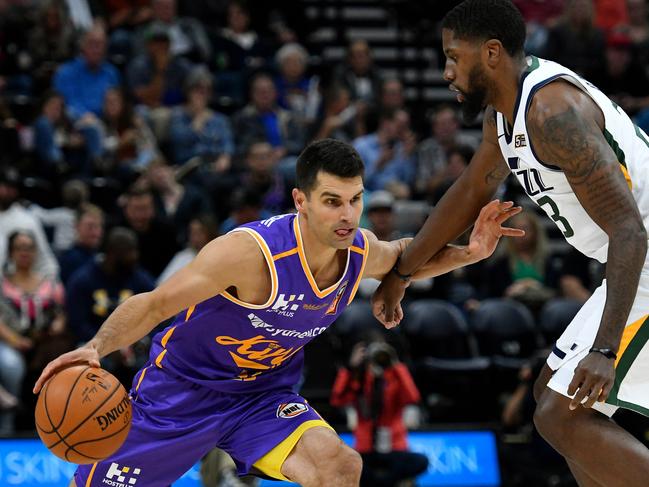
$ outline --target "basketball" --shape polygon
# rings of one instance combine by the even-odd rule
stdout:
[[[81,365],[63,369],[51,378],[44,386],[39,395],[35,412],[35,423],[39,436],[48,449],[59,458],[78,464],[86,464],[98,462],[113,454],[125,441],[131,426],[131,405],[129,397],[124,387],[113,375],[102,369]]]

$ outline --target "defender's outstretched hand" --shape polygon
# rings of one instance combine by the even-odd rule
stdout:
[[[472,232],[467,250],[475,262],[482,260],[492,255],[496,248],[499,240],[501,236],[517,237],[521,237],[525,235],[524,230],[501,226],[505,221],[522,211],[522,207],[515,207],[512,201],[501,202],[495,199],[483,207],[476,221]]]

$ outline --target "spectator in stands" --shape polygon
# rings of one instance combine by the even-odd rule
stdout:
[[[87,177],[91,175],[93,171],[90,154],[88,153],[84,137],[69,121],[65,113],[65,103],[63,97],[58,92],[50,91],[44,94],[40,116],[34,121],[34,149],[39,163],[38,174],[47,179],[56,180],[62,175],[78,175]],[[99,155],[100,149],[95,155]]]
[[[159,275],[179,249],[176,233],[173,227],[156,215],[153,195],[150,189],[134,187],[126,193],[123,215],[123,226],[133,230],[137,237],[139,256],[139,261],[142,267],[155,278]]]
[[[252,79],[250,92],[251,102],[233,117],[233,124],[237,150],[241,156],[253,141],[265,140],[273,146],[277,158],[281,159],[287,156],[297,156],[304,146],[305,140],[305,128],[301,122],[287,111],[277,106],[277,92],[271,77],[262,73],[257,75]]]
[[[487,261],[483,282],[488,297],[506,297],[519,300],[534,310],[538,310],[545,302],[555,294],[552,288],[554,277],[552,273],[547,245],[547,237],[538,217],[530,211],[514,216],[509,222],[512,228],[522,229],[526,232],[524,236],[514,241],[504,242],[504,253],[492,261]]]
[[[356,40],[349,43],[346,62],[338,66],[334,72],[334,78],[337,83],[346,87],[349,91],[353,101],[360,100],[368,104],[373,104],[377,102],[380,95],[382,80],[378,70],[374,67],[373,62],[372,55],[369,44],[363,40]]]
[[[397,215],[395,209],[395,198],[392,193],[384,190],[379,190],[371,193],[367,199],[365,206],[365,212],[368,223],[367,228],[373,232],[379,240],[390,241],[413,236],[402,232],[397,227]],[[409,297],[416,295],[420,295],[430,290],[433,285],[433,278],[417,280],[411,283],[407,290]],[[377,288],[380,283],[379,280],[369,278],[364,279],[360,282],[358,291],[361,296],[369,298]]]
[[[64,96],[69,115],[75,121],[84,121],[91,122],[101,116],[105,95],[108,89],[118,86],[120,82],[120,77],[116,68],[105,60],[106,48],[106,34],[104,29],[100,24],[96,24],[88,31],[83,34],[80,43],[80,56],[61,65],[55,74],[53,82],[55,89]]]
[[[385,109],[391,109],[396,110],[405,108],[405,103],[404,88],[402,82],[397,78],[390,78],[382,81],[381,89],[380,106]]]
[[[291,195],[292,185],[284,177],[277,167],[278,162],[275,153],[269,143],[264,141],[259,141],[251,144],[247,152],[245,162],[245,170],[241,175],[237,186],[247,188],[261,196],[263,210],[272,214],[279,214],[288,210],[293,203]]]
[[[158,278],[157,283],[158,285],[165,281],[177,271],[192,261],[197,254],[205,245],[218,236],[218,226],[216,221],[210,214],[199,214],[189,222],[187,247],[176,254]]]
[[[75,32],[68,15],[67,10],[62,2],[55,0],[48,0],[40,5],[38,12],[38,20],[29,33],[29,52],[31,56],[31,70],[35,86],[35,92],[40,93],[50,86],[52,76],[59,64],[67,61],[74,56],[77,41]]]
[[[232,194],[230,204],[231,211],[229,216],[221,225],[218,233],[224,234],[239,226],[253,221],[262,220],[271,217],[272,213],[268,212],[263,209],[262,195],[251,189],[240,187],[235,190]]]
[[[0,281],[0,298],[7,304],[15,318],[10,320],[15,327],[5,329],[7,340],[20,351],[27,384],[32,383],[46,364],[61,354],[74,348],[74,341],[66,330],[66,317],[64,309],[64,288],[58,279],[44,276],[35,270],[37,250],[35,237],[29,231],[19,230],[10,234],[8,240],[9,258],[4,268],[4,274]],[[31,393],[21,394],[27,410],[35,406],[35,398]]]
[[[386,342],[380,334],[373,334],[368,340],[359,343],[353,348],[348,367],[343,367],[339,371],[332,389],[331,404],[338,407],[353,406],[357,416],[357,424],[354,430],[355,448],[363,458],[363,468],[360,485],[375,487],[393,487],[403,480],[413,478],[427,470],[428,461],[425,455],[408,451],[407,432],[403,419],[404,408],[410,404],[417,404],[420,400],[420,395],[406,366],[398,360],[395,350]]]
[[[130,183],[134,175],[143,171],[154,158],[158,157],[159,153],[156,140],[148,125],[142,117],[134,111],[130,103],[125,99],[125,95],[122,89],[115,88],[108,91],[105,97],[103,115],[103,121],[105,125],[106,135],[104,139],[104,155],[105,171],[122,181]]]
[[[155,285],[151,276],[139,266],[139,257],[137,237],[133,231],[117,226],[108,233],[104,254],[99,256],[73,274],[67,288],[67,305],[69,326],[80,342],[85,342],[92,338],[104,321],[117,306],[133,295],[152,290]],[[115,352],[102,361],[102,366],[117,375],[120,380],[130,382],[132,375],[146,358],[145,339],[128,348]]]
[[[70,277],[76,271],[93,260],[96,256],[102,242],[104,230],[104,215],[102,210],[98,207],[87,202],[79,210],[76,215],[76,224],[75,229],[76,233],[74,245],[60,255],[59,262],[61,279],[64,285],[67,285]]]
[[[514,3],[521,12],[526,22],[526,33],[525,52],[530,54],[539,55],[543,55],[547,40],[549,28],[553,27],[557,22],[564,8],[565,0],[514,0]]]
[[[212,39],[213,48],[215,53],[214,68],[228,71],[249,72],[264,67],[267,63],[272,51],[266,43],[251,26],[251,12],[246,2],[239,0],[233,0],[228,3],[227,12],[226,27],[216,32]]]
[[[436,204],[446,192],[459,177],[470,162],[474,154],[474,150],[471,146],[459,145],[449,150],[445,167],[440,171],[435,180],[430,180],[428,184],[428,199],[432,204]]]
[[[183,85],[187,76],[191,69],[191,64],[185,59],[174,53],[171,48],[171,38],[169,29],[166,25],[159,22],[149,24],[145,33],[146,50],[132,59],[127,68],[127,80],[129,88],[137,101],[151,110],[163,106],[174,106],[180,104],[183,99]]]
[[[169,32],[170,50],[171,56],[181,56],[193,62],[200,63],[205,63],[210,61],[212,54],[210,43],[204,26],[199,20],[188,17],[178,17],[177,12],[177,0],[151,0],[152,14],[151,20],[139,29],[135,34],[134,47],[135,56],[142,54],[146,51],[146,40],[147,34],[152,24],[164,25]]]
[[[567,253],[562,256],[557,274],[558,288],[562,296],[584,302],[589,298],[594,290],[601,284],[604,272],[604,265],[583,255],[583,254],[572,247]]]
[[[638,64],[634,58],[632,40],[627,34],[620,32],[612,32],[607,37],[605,56],[605,70],[591,80],[595,85],[617,103],[631,116],[649,107],[649,78],[645,66]]]
[[[627,5],[629,16],[629,23],[627,27],[621,30],[627,33],[632,40],[637,56],[638,64],[645,66],[649,60],[649,19],[646,0],[627,0]]]
[[[187,240],[187,229],[190,221],[198,215],[211,212],[210,202],[202,188],[189,184],[181,184],[176,180],[173,168],[161,159],[156,159],[151,164],[146,173],[146,180],[153,193],[156,208],[155,212],[159,217],[172,225],[177,231],[178,243],[184,245]]]
[[[75,238],[75,224],[76,216],[80,210],[89,201],[89,191],[87,186],[83,181],[71,179],[64,183],[61,192],[62,206],[53,208],[44,208],[35,204],[30,205],[29,209],[33,215],[37,217],[43,226],[52,230],[52,247],[57,255],[67,250],[74,244]]]
[[[626,0],[595,0],[594,4],[595,12],[595,25],[606,33],[610,32],[612,30],[628,24],[628,13]]]
[[[381,110],[378,119],[378,128],[376,132],[356,139],[353,144],[363,160],[365,167],[365,188],[370,191],[383,189],[391,191],[396,197],[407,198],[409,194],[409,187],[414,181],[415,170],[414,145],[399,139],[399,123],[403,116],[399,110]]]
[[[361,102],[351,104],[350,94],[348,89],[341,85],[334,84],[325,91],[323,114],[314,124],[311,132],[313,140],[318,140],[326,138],[333,138],[347,142],[351,142],[354,139],[366,133],[365,126],[365,120],[363,112],[365,105]]]
[[[198,158],[198,163],[204,172],[220,174],[229,170],[231,165],[231,159],[234,152],[234,143],[231,126],[227,117],[210,109],[209,104],[213,91],[213,79],[209,72],[203,67],[193,69],[185,84],[186,103],[181,107],[175,108],[172,114],[169,130],[169,142],[175,165],[184,164],[194,158]]]
[[[581,75],[588,79],[603,69],[604,61],[602,56],[592,54],[603,52],[605,47],[604,33],[594,23],[594,13],[593,0],[567,0],[563,18],[549,31],[546,49],[546,57],[574,70]]]
[[[2,96],[0,96],[0,147],[2,147],[0,154],[0,167],[9,166],[15,163],[19,158],[23,156],[23,150],[30,150],[31,146],[22,142],[20,136],[21,130],[21,126],[16,119],[13,114],[6,99]],[[3,91],[2,82],[3,84],[2,76],[0,73],[0,93],[1,95]]]
[[[0,269],[4,267],[7,260],[7,246],[8,236],[17,230],[25,230],[31,232],[34,236],[37,248],[35,272],[50,278],[58,275],[58,265],[39,221],[26,209],[18,202],[20,179],[17,171],[10,168],[6,168],[0,171]]]
[[[289,43],[281,47],[278,51],[275,58],[279,69],[279,74],[275,79],[275,83],[278,94],[278,105],[300,119],[305,123],[312,123],[315,119],[320,106],[321,98],[319,90],[319,77],[306,75],[306,71],[308,64],[308,53],[305,48],[296,43]]]
[[[0,300],[0,437],[12,436],[15,430],[15,409],[18,404],[26,371],[22,352],[28,350],[31,345],[31,341],[20,334],[16,331],[14,313],[9,309],[9,305]]]
[[[153,11],[151,7],[151,0],[105,0],[104,4],[108,26],[111,32],[122,30],[129,31],[138,26],[151,20],[153,15]]]
[[[415,185],[415,194],[417,198],[431,198],[440,183],[446,170],[450,151],[459,146],[466,146],[476,149],[478,145],[478,140],[462,131],[457,110],[450,105],[444,104],[436,108],[430,117],[431,127],[431,136],[420,143],[417,152],[417,175]]]

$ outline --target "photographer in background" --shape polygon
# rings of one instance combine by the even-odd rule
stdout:
[[[368,334],[366,339],[356,344],[352,350],[348,368],[340,368],[332,390],[331,404],[338,407],[353,406],[357,417],[357,423],[354,429],[355,448],[363,457],[363,468],[360,486],[388,487],[421,474],[427,469],[428,461],[425,455],[408,451],[406,426],[403,419],[404,408],[409,404],[414,404],[420,401],[420,395],[406,366],[398,360],[396,352],[385,340],[379,332]]]

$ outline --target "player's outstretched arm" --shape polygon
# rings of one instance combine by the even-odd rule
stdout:
[[[502,202],[495,200],[483,207],[477,219],[470,237],[469,245],[465,246],[447,245],[433,256],[412,276],[413,280],[435,277],[461,267],[475,263],[492,255],[501,236],[519,237],[525,235],[523,230],[506,227],[502,226],[505,221],[523,210],[519,207],[515,207],[512,201]],[[373,233],[367,230],[363,230],[368,238],[368,259],[363,276],[381,279],[391,272],[399,257],[410,243],[411,239],[402,239],[390,242],[379,241]],[[377,304],[373,303],[375,315],[382,316],[382,310],[376,308]],[[397,324],[401,318],[402,314],[399,307],[397,314]]]
[[[460,235],[475,221],[482,207],[490,201],[499,186],[511,172],[502,157],[498,142],[495,114],[493,108],[488,108],[483,121],[483,140],[467,168],[437,204],[416,236],[401,257],[398,271],[402,274],[413,274],[441,249]],[[396,305],[403,296],[405,289],[404,283],[395,274],[391,273],[386,276],[371,300],[384,312],[376,317],[386,326],[393,324]]]
[[[119,306],[108,318],[90,341],[78,349],[62,355],[47,365],[35,385],[33,392],[37,393],[50,376],[62,368],[79,363],[86,363],[99,368],[99,359],[114,351],[132,344],[147,334],[159,323],[175,315],[184,309],[218,294],[232,286],[238,287],[246,275],[258,274],[263,257],[258,246],[251,236],[243,232],[235,232],[213,240],[201,250],[194,260],[153,291],[132,296]]]
[[[599,329],[593,347],[617,351],[635,296],[647,249],[647,234],[639,211],[616,156],[603,135],[604,117],[599,108],[588,95],[566,82],[558,81],[543,88],[535,95],[527,116],[528,131],[535,150],[541,160],[561,168],[581,204],[590,217],[605,231],[609,238],[607,270],[607,297]],[[605,401],[613,385],[614,377],[614,360],[600,353],[590,353],[578,366],[568,392],[575,395],[571,405],[573,409],[588,395],[585,406],[590,407],[596,400]]]

